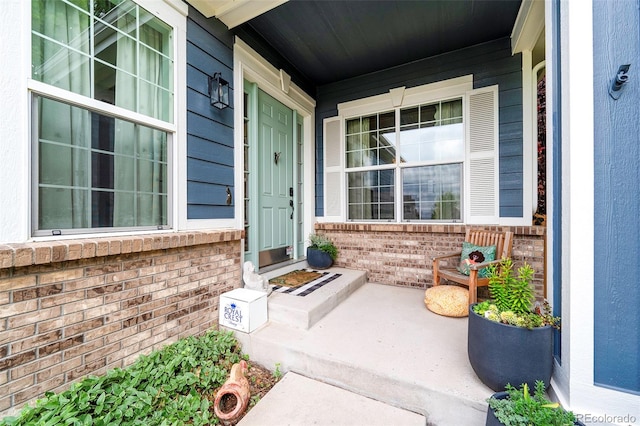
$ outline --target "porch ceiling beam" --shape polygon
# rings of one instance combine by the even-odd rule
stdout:
[[[207,18],[214,16],[220,20],[230,29],[242,24],[261,14],[266,12],[284,3],[289,0],[188,0],[189,3]]]

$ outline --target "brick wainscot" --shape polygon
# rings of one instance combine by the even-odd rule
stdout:
[[[465,225],[390,224],[326,223],[316,223],[315,228],[317,233],[325,235],[331,239],[339,250],[336,266],[368,271],[367,276],[369,282],[408,287],[427,288],[433,284],[432,267],[432,257],[460,250],[463,242],[466,229]],[[534,282],[537,298],[542,299],[545,293],[545,248],[546,228],[539,226],[473,226],[474,229],[500,230],[514,232],[512,257],[516,269],[526,261],[535,271]]]
[[[129,365],[142,354],[147,354],[182,337],[201,334],[218,323],[218,295],[241,286],[241,230],[221,230],[205,232],[164,233],[135,236],[54,241],[22,244],[0,245],[0,416],[14,413],[26,403],[42,397],[45,391],[62,391],[85,375],[101,375],[108,369]]]

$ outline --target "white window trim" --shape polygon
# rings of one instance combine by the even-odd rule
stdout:
[[[326,119],[324,125],[335,119],[340,119],[343,128],[346,120],[350,118],[433,102],[455,98],[462,98],[468,110],[468,97],[473,91],[473,75],[464,76],[406,89],[405,87],[394,88],[383,94],[338,104],[338,116]],[[464,199],[462,203],[462,216],[459,222],[441,222],[444,223],[486,223],[481,220],[477,222],[470,218],[468,198],[469,187],[468,182],[468,163],[470,159],[468,152],[463,162],[465,170],[464,187]],[[346,184],[345,180],[346,168],[343,160],[340,170],[343,176],[341,180],[343,189],[340,195],[340,200],[342,207],[340,216],[334,215],[318,219],[319,222],[339,221],[347,222],[348,207],[346,197]],[[401,205],[396,204],[396,219],[392,221],[377,220],[373,221],[355,221],[359,223],[442,223],[429,221],[403,221]],[[490,222],[497,225],[513,219],[514,224],[522,225],[522,218],[499,218],[499,205],[496,205],[496,219]],[[496,168],[499,162],[498,135],[496,126],[495,145]],[[342,156],[344,154],[344,131],[342,131],[340,144]],[[465,126],[465,145],[468,146],[468,122]],[[396,198],[401,193],[400,182],[396,182]],[[499,189],[497,181],[495,188],[496,204],[499,199]],[[467,110],[464,114],[465,123],[470,115]],[[327,196],[325,187],[325,206],[327,202]],[[496,118],[498,113],[496,104]],[[492,89],[497,91],[497,86]],[[492,88],[483,88],[489,90]]]
[[[147,126],[170,133],[174,133],[178,130],[175,124],[153,118],[124,108],[109,104],[75,93],[31,79],[29,79],[27,85],[30,92],[37,95],[59,101],[63,103],[100,113],[112,117]]]
[[[345,119],[351,117],[360,116],[392,109],[405,107],[437,101],[449,98],[462,97],[469,91],[473,89],[473,75],[468,75],[459,77],[407,89],[403,87],[392,89],[387,93],[370,97],[338,104],[338,114]]]
[[[141,233],[178,231],[187,227],[181,225],[186,217],[186,90],[178,89],[186,86],[186,37],[188,6],[177,0],[132,0],[137,4],[172,27],[174,56],[173,83],[174,90],[173,123],[160,120],[49,85],[31,78],[31,2],[25,2],[23,12],[26,17],[22,22],[26,35],[24,44],[29,46],[25,51],[23,71],[26,82],[27,95],[25,104],[28,112],[26,116],[27,140],[30,148],[33,137],[31,99],[34,94],[50,98],[111,116],[158,129],[168,133],[168,149],[169,173],[167,223],[165,229],[155,231],[149,229],[95,232],[90,230],[86,232],[75,232],[63,238],[81,238],[115,235],[133,235]],[[26,153],[27,173],[20,174],[28,189],[26,198],[28,216],[24,224],[26,235],[25,241],[44,241],[54,239],[61,239],[62,236],[34,236],[35,229],[32,227],[34,211],[31,202],[34,189],[37,185],[32,178],[33,174],[32,151],[28,148]]]

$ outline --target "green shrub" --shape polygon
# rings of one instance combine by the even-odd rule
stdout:
[[[534,272],[530,265],[526,263],[518,269],[518,276],[513,276],[513,265],[511,259],[507,258],[501,261],[499,268],[494,265],[490,265],[489,288],[490,294],[494,302],[501,311],[511,311],[517,314],[527,313],[531,311],[531,306],[535,298],[531,282]]]
[[[541,304],[537,304],[533,310],[532,305],[535,299],[534,291],[531,282],[535,271],[526,263],[518,269],[518,276],[513,276],[513,264],[511,259],[507,258],[501,260],[498,265],[492,265],[488,267],[490,273],[488,286],[491,300],[481,302],[473,307],[474,312],[490,320],[507,324],[531,329],[548,325],[560,329],[560,318],[553,316],[550,305],[545,301]]]
[[[310,247],[316,249],[320,250],[326,253],[330,256],[332,260],[336,260],[338,254],[338,250],[337,248],[330,239],[322,235],[316,234],[310,234],[309,238],[310,242]]]
[[[496,418],[506,426],[525,426],[534,425],[557,426],[573,426],[575,421],[575,417],[573,413],[565,410],[557,403],[549,401],[545,396],[545,384],[541,381],[536,381],[534,395],[531,396],[527,385],[524,383],[519,391],[509,384],[505,387],[509,397],[503,399],[489,398],[487,401],[496,416]]]
[[[116,368],[99,377],[90,376],[71,386],[68,390],[58,394],[47,392],[44,398],[37,401],[33,407],[27,406],[15,417],[6,417],[0,421],[0,426],[11,425],[35,425],[39,426],[68,425],[91,425],[95,426],[112,425],[203,425],[218,424],[219,420],[213,414],[212,403],[214,390],[221,386],[227,378],[232,365],[242,359],[239,346],[232,333],[213,330],[200,337],[189,337],[167,346],[146,356],[142,355],[135,363],[124,369]]]

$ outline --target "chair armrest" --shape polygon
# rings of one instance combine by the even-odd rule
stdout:
[[[495,260],[476,264],[470,264],[469,267],[470,270],[479,270],[486,267],[492,265],[501,263],[501,259],[497,259],[499,260]]]
[[[444,259],[456,257],[460,257],[462,253],[461,251],[457,251],[459,252],[450,253],[438,256],[433,257],[432,260],[435,261],[439,261]]]

